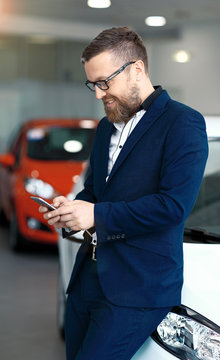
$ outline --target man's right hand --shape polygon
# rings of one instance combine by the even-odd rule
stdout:
[[[62,196],[58,196],[53,199],[53,205],[57,208],[58,208],[65,204],[69,200],[66,197]],[[55,219],[55,224],[53,225],[60,227],[64,227],[65,229],[65,223],[60,222],[60,216],[58,216],[53,219],[54,221]],[[44,206],[40,206],[39,208],[39,212],[42,213],[46,213],[48,212],[48,208]]]

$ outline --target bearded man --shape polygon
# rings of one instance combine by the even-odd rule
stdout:
[[[56,197],[53,201],[56,210],[50,212],[44,207],[39,207],[50,225],[72,229],[71,233],[85,229],[85,240],[79,250],[67,291],[66,330],[66,346],[67,360],[126,360],[130,359],[162,320],[172,307],[180,304],[183,279],[183,236],[184,224],[192,209],[198,193],[208,154],[207,139],[204,119],[201,114],[189,107],[173,100],[161,86],[153,86],[149,78],[147,52],[143,41],[138,34],[126,27],[106,29],[94,39],[85,49],[82,55],[82,59],[87,77],[86,86],[95,93],[97,99],[103,101],[106,115],[99,123],[90,160],[90,172],[82,190],[72,202],[63,197]]]

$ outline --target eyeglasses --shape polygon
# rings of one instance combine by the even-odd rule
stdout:
[[[95,86],[96,86],[100,89],[104,91],[109,89],[108,82],[119,74],[128,66],[136,62],[134,61],[130,61],[122,66],[116,71],[111,75],[104,80],[100,80],[98,81],[92,82],[88,80],[85,83],[85,84],[91,91],[95,92]]]

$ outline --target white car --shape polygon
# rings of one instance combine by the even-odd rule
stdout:
[[[219,289],[220,279],[220,137],[211,137],[209,143],[210,153],[198,199],[192,212],[186,223],[184,239],[184,282],[182,294],[182,305],[174,308],[163,320],[152,335],[132,358],[132,360],[173,360],[177,359],[190,360],[220,360],[220,293]],[[64,338],[64,322],[66,297],[65,293],[80,244],[83,240],[81,231],[68,240],[59,236],[59,258],[60,264],[58,306],[58,326],[60,333]],[[72,199],[82,189],[87,170],[85,169],[74,188],[71,195]]]

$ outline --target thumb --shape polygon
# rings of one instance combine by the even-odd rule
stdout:
[[[61,206],[68,201],[64,196],[57,196],[59,197],[55,197],[53,200],[53,205],[57,208]]]

